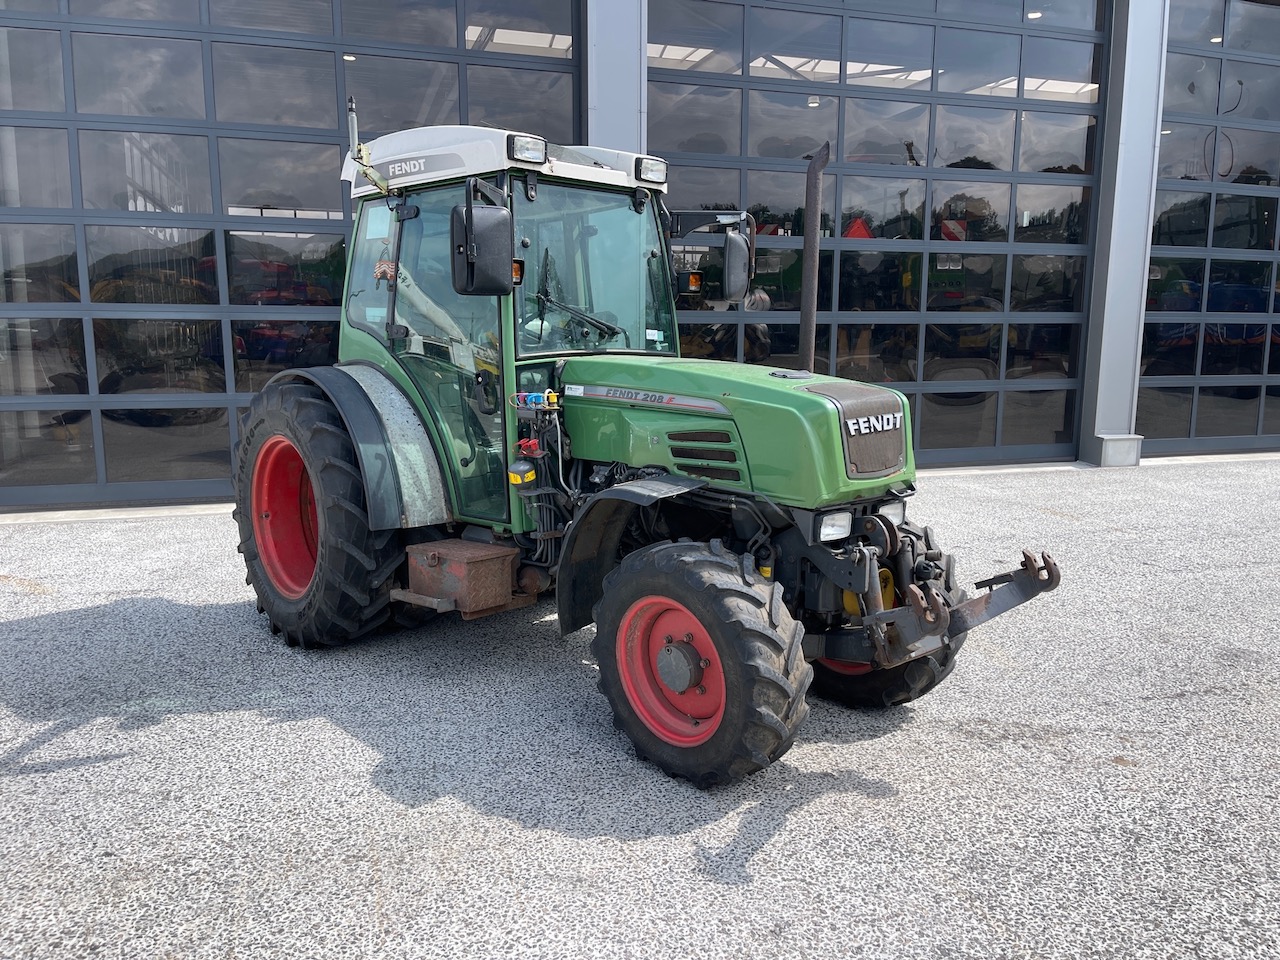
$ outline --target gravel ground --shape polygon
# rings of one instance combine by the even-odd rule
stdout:
[[[1276,629],[1279,457],[1149,462],[1138,470],[1053,469],[926,473],[911,514],[932,524],[971,580],[1011,566],[1022,546],[1051,549],[1065,573],[1062,588],[974,632],[951,679],[923,701],[879,715],[852,713],[818,700],[796,747],[773,768],[735,787],[702,793],[636,760],[595,690],[588,630],[560,639],[551,604],[467,624],[451,620],[333,652],[295,652],[270,635],[245,586],[228,509],[0,518],[0,958],[33,957],[559,957],[1280,958],[1280,717]]]

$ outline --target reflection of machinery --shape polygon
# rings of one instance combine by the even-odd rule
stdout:
[[[231,262],[230,285],[232,292],[232,302],[268,305],[310,305],[331,306],[338,302],[327,288],[312,283],[297,274],[295,266],[286,262],[239,257]]]

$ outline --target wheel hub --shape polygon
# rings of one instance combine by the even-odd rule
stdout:
[[[700,656],[690,642],[674,642],[668,637],[666,643],[659,652],[656,659],[656,668],[659,679],[668,688],[676,693],[683,693],[692,687],[699,685],[702,680],[703,669]]]

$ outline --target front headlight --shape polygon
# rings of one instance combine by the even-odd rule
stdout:
[[[905,501],[901,500],[894,500],[881,505],[877,508],[877,512],[896,527],[901,525],[905,520]]]
[[[852,513],[848,511],[842,511],[823,515],[820,520],[818,535],[818,539],[823,542],[828,542],[842,540],[848,538],[851,533],[853,520]]]

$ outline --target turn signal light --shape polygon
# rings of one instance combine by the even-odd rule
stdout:
[[[520,259],[513,259],[512,264],[512,279],[513,285],[521,285],[523,280],[525,263]]]

